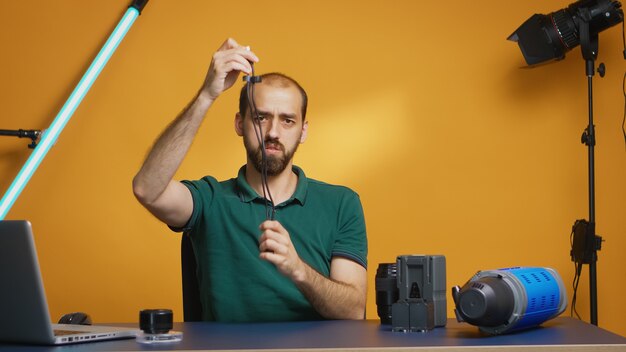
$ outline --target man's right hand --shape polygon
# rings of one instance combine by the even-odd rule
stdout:
[[[250,62],[259,62],[258,57],[247,47],[239,45],[234,39],[230,38],[224,42],[213,56],[211,63],[202,88],[200,94],[213,101],[223,92],[233,86],[237,80],[240,72],[243,72],[248,75],[252,73],[252,67]]]

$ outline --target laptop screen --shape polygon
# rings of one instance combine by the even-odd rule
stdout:
[[[0,224],[0,310],[0,341],[31,341],[35,343],[49,343],[53,339],[49,313],[39,267],[35,245],[32,234],[31,224],[27,221],[18,221],[2,220]]]
[[[0,342],[21,342],[41,344],[77,343],[86,341],[135,337],[139,333],[138,329],[130,328],[97,326],[67,325],[54,324],[54,327],[66,330],[74,330],[78,336],[72,337],[68,335],[56,337],[54,335],[39,266],[31,224],[27,221],[4,220],[0,222]]]

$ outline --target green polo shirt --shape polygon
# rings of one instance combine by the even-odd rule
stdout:
[[[266,210],[264,198],[256,193],[245,180],[245,166],[240,169],[237,178],[219,182],[215,178],[208,176],[196,181],[182,181],[191,191],[194,204],[192,216],[183,230],[190,234],[198,265],[197,271],[203,309],[203,319],[210,321],[239,322],[268,321],[313,320],[322,318],[315,310],[291,280],[279,273],[274,265],[259,258],[259,226],[265,219]],[[293,172],[298,175],[297,188],[290,199],[276,206],[275,218],[289,233],[292,242],[301,259],[324,276],[329,277],[331,259],[336,256],[348,258],[365,267],[367,263],[367,241],[363,211],[358,195],[348,188],[329,184],[307,178],[300,168],[293,166]]]

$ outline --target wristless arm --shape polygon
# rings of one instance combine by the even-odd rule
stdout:
[[[324,317],[328,319],[363,319],[365,314],[367,280],[366,275],[366,269],[360,265],[350,260],[343,258],[334,258],[331,263],[331,276],[329,279],[316,271],[307,264],[303,262],[303,275],[296,277],[294,281],[296,285],[317,311]]]
[[[169,225],[174,226],[183,226],[189,218],[193,209],[193,202],[188,189],[179,182],[173,180],[174,175],[185,157],[204,118],[213,101],[199,93],[166,129],[157,140],[150,151],[142,167],[133,180],[133,191],[139,202],[158,218]]]

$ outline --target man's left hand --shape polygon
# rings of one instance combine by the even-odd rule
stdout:
[[[274,264],[279,271],[284,275],[288,277],[295,282],[304,281],[306,275],[304,262],[300,259],[287,231],[278,221],[272,220],[266,220],[259,226],[262,233],[259,240],[260,258]]]

